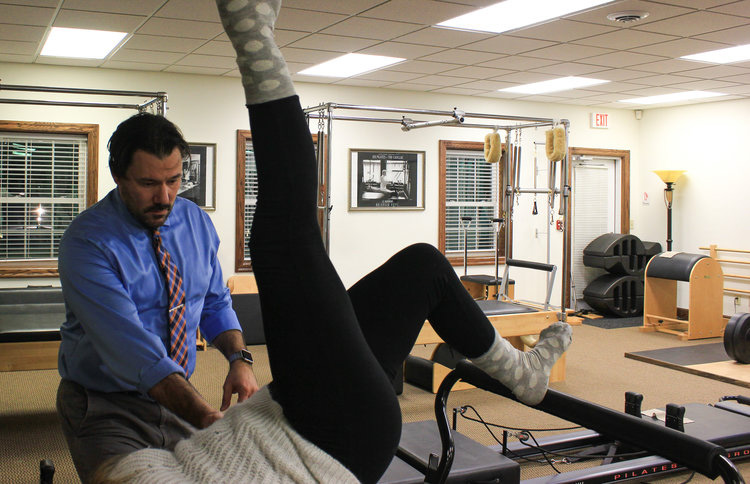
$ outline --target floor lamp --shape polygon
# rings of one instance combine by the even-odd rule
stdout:
[[[666,185],[665,192],[665,202],[667,209],[667,251],[672,251],[672,208],[674,185],[677,180],[686,170],[655,170],[654,173],[657,174]]]

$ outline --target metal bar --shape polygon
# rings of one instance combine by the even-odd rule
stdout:
[[[406,113],[415,114],[426,114],[438,116],[453,116],[453,111],[419,109],[401,108],[396,108],[376,106],[330,103],[332,107],[338,109],[360,110],[382,112]],[[551,124],[555,123],[553,118],[544,118],[521,116],[499,115],[476,113],[464,113],[465,117],[473,117],[487,119],[495,119],[517,121],[540,122]]]
[[[78,102],[68,101],[51,101],[41,100],[19,99],[8,99],[2,98],[0,100],[0,104],[14,104],[35,105],[58,106],[96,107],[112,108],[133,109],[138,110],[140,106],[137,104],[103,103]]]
[[[552,124],[544,121],[539,123],[516,125],[502,126],[486,124],[466,123],[451,125],[453,127],[462,127],[486,129],[507,129],[526,128],[550,126]],[[402,124],[402,120],[395,118],[373,118],[361,116],[351,116],[333,115],[333,119],[345,121],[360,121],[385,123]],[[311,112],[309,113],[310,118],[317,118],[322,115]]]
[[[167,93],[161,92],[127,91],[97,89],[77,88],[54,87],[42,86],[34,86],[14,85],[0,84],[0,90],[24,91],[31,92],[49,92],[75,94],[102,95],[136,96],[157,97],[162,97]]]

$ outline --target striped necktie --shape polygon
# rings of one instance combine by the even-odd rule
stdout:
[[[165,277],[168,295],[168,312],[170,341],[169,346],[169,353],[171,358],[185,369],[186,375],[188,364],[188,350],[186,334],[185,307],[185,294],[182,278],[176,266],[171,260],[170,254],[164,249],[159,231],[154,230],[152,241],[160,268]]]

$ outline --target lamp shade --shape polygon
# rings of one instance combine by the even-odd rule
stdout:
[[[676,181],[686,170],[654,170],[654,173],[660,177],[664,183],[675,183]]]

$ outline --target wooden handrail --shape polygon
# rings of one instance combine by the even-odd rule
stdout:
[[[700,247],[698,248],[702,250],[719,251],[729,252],[742,253],[750,253],[750,250],[733,249],[719,248],[714,245],[709,246],[711,247]]]
[[[729,274],[724,274],[724,278],[729,278],[746,279],[750,280],[750,276],[749,275]]]
[[[718,257],[718,251],[745,254],[750,254],[750,250],[736,249],[718,248],[717,245],[712,244],[707,247],[699,247],[700,250],[709,250],[709,256],[720,263],[737,264],[750,265],[750,261],[729,259],[722,259]],[[724,293],[745,294],[750,294],[750,290],[731,288],[724,287],[723,291]],[[724,278],[750,280],[750,275],[732,274],[724,274]]]

